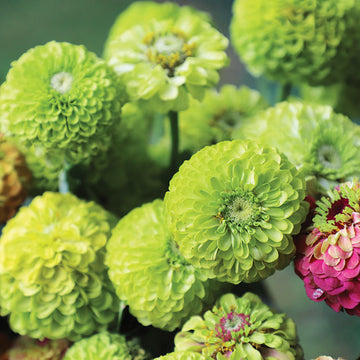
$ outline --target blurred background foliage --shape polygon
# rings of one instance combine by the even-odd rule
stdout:
[[[109,30],[118,14],[133,1],[127,0],[0,0],[0,83],[4,80],[9,69],[10,63],[31,47],[44,44],[50,40],[65,41],[77,44],[83,44],[90,50],[101,56],[105,40]],[[297,322],[300,341],[304,349],[306,359],[311,359],[323,354],[330,355],[334,357],[341,356],[349,360],[355,360],[360,354],[360,319],[343,313],[336,313],[324,304],[313,302],[307,298],[302,282],[295,274],[291,265],[288,268],[275,274],[265,281],[268,290],[274,307],[281,312],[285,312]],[[237,85],[244,84],[257,89],[272,103],[277,99],[278,88],[275,84],[265,79],[254,79],[246,70],[230,46],[228,51],[231,61],[230,65],[221,72],[221,84],[229,83]],[[194,0],[184,1],[178,0],[179,5],[191,5],[197,8],[211,13],[216,27],[228,37],[231,12],[232,0]]]

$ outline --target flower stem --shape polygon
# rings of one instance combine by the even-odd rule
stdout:
[[[292,84],[290,83],[286,83],[282,85],[281,90],[281,94],[280,101],[285,101],[289,96],[291,92],[292,88]]]
[[[179,135],[178,116],[178,112],[173,111],[169,111],[169,116],[171,132],[172,145],[171,150],[171,155],[169,168],[170,174],[171,177],[178,169],[178,157],[179,139]]]
[[[125,302],[124,301],[120,301],[119,304],[119,309],[118,318],[117,318],[115,331],[116,333],[120,333],[120,330],[123,317],[124,310],[126,306]]]
[[[70,191],[69,187],[68,176],[68,172],[71,166],[70,165],[67,161],[64,161],[64,163],[63,168],[59,174],[59,188],[58,190],[59,192],[64,194],[69,192]]]

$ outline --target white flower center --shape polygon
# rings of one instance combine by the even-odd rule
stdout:
[[[178,36],[177,36],[173,34],[168,34],[170,35],[165,35],[160,37],[155,41],[154,45],[154,49],[160,54],[169,54],[179,52],[182,50],[184,44],[184,40]]]
[[[70,73],[66,72],[61,72],[54,75],[53,76],[50,83],[52,88],[57,91],[63,94],[67,93],[71,89],[73,81],[73,77]]]
[[[317,153],[319,162],[326,168],[337,169],[341,168],[342,162],[341,163],[341,158],[338,153],[336,149],[333,146],[329,145],[324,145],[319,148]]]

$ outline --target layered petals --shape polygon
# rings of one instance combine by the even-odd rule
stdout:
[[[108,278],[104,262],[105,246],[110,234],[114,219],[97,204],[80,200],[73,195],[47,192],[35,198],[28,207],[23,207],[4,227],[0,243],[0,310],[2,315],[9,315],[9,323],[11,328],[18,333],[40,339],[58,339],[65,338],[75,340],[106,328],[114,319],[118,310],[118,300]]]
[[[234,283],[255,281],[269,276],[277,269],[281,269],[288,265],[295,251],[292,236],[300,231],[300,225],[305,219],[309,205],[303,200],[305,196],[305,184],[303,175],[281,154],[274,148],[261,147],[254,142],[237,140],[223,142],[203,148],[182,165],[170,182],[169,190],[165,196],[165,203],[169,228],[181,252],[188,261],[220,280]]]

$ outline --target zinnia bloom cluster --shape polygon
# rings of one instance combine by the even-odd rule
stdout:
[[[235,0],[233,7],[233,16],[231,24],[231,36],[235,49],[254,75],[265,75],[281,82],[321,84],[330,83],[344,79],[347,72],[354,69],[351,65],[352,59],[359,51],[359,43],[360,33],[357,24],[360,8],[357,1],[353,0],[344,1],[330,0]]]
[[[205,304],[210,305],[222,288],[213,281],[205,281],[206,277],[201,270],[197,270],[182,256],[165,223],[163,200],[156,200],[133,210],[119,221],[113,231],[107,246],[107,258],[106,262],[109,268],[109,276],[120,299],[126,301],[130,311],[143,325],[152,325],[159,328],[171,331],[181,326],[188,317],[201,312]]]
[[[318,302],[324,301],[335,311],[345,311],[350,314],[360,316],[360,183],[356,182],[351,184],[343,184],[331,192],[330,198],[323,198],[318,204],[310,233],[301,234],[296,240],[297,254],[295,261],[295,270],[298,276],[303,280],[307,295],[311,299]]]
[[[175,337],[175,353],[179,351],[196,351],[204,355],[206,359],[231,360],[240,359],[249,360],[258,359],[299,360],[303,358],[302,350],[298,343],[296,328],[294,322],[283,313],[276,313],[263,303],[257,295],[247,292],[241,298],[231,294],[224,294],[212,309],[207,311],[203,316],[193,316],[185,323],[181,331]]]
[[[105,246],[110,234],[113,218],[97,204],[80,200],[73,195],[48,192],[33,199],[28,207],[22,207],[15,217],[9,220],[3,230],[0,245],[0,307],[1,315],[8,315],[11,328],[17,333],[39,339],[58,339],[65,338],[75,340],[106,328],[114,319],[118,310],[118,301],[107,275],[104,259]]]
[[[154,16],[150,19],[148,14],[139,16],[145,10],[135,11],[141,4],[135,4],[122,14],[116,22],[108,40],[104,52],[106,60],[113,67],[125,84],[131,100],[139,100],[142,106],[146,105],[159,113],[184,110],[188,107],[189,93],[193,98],[202,99],[205,88],[214,86],[219,80],[218,70],[225,66],[228,60],[225,51],[229,41],[210,24],[207,17],[192,8],[166,4],[148,4],[150,11]],[[171,6],[174,10],[169,13]]]
[[[110,143],[113,125],[119,121],[121,108],[125,97],[123,88],[120,84],[114,71],[106,63],[84,47],[64,42],[51,41],[44,45],[34,47],[22,55],[18,60],[13,62],[6,79],[0,89],[0,100],[2,123],[2,131],[7,135],[13,136],[19,141],[29,146],[36,144],[48,150],[60,151],[68,162],[75,163],[82,161],[106,149]]]
[[[252,141],[233,140],[221,142],[215,145],[203,148],[182,165],[170,182],[169,189],[165,196],[165,203],[168,219],[169,228],[172,233],[181,253],[188,261],[212,277],[232,283],[251,282],[270,276],[276,269],[281,269],[288,265],[295,251],[292,236],[300,231],[300,225],[305,219],[309,207],[303,200],[305,196],[305,183],[303,175],[280,153],[275,148],[263,147]]]

